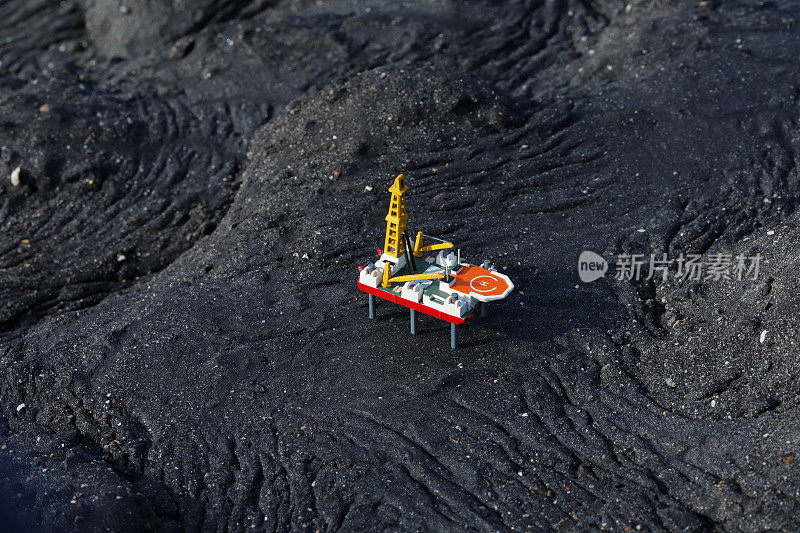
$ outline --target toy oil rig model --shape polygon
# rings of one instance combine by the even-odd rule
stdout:
[[[451,323],[451,347],[456,349],[458,340],[456,327],[472,317],[479,307],[483,316],[487,316],[488,302],[504,299],[515,287],[508,277],[497,272],[488,260],[481,267],[461,262],[460,253],[447,252],[454,244],[417,232],[413,249],[406,229],[407,216],[405,208],[405,195],[408,189],[404,182],[404,176],[400,173],[389,190],[391,197],[384,246],[383,250],[378,250],[379,260],[359,269],[358,289],[369,294],[369,318],[375,318],[375,296],[409,308],[411,317],[411,333],[416,334],[416,315],[418,311]]]

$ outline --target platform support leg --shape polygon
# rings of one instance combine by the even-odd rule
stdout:
[[[488,317],[489,315],[489,303],[487,302],[483,302],[481,306],[481,316],[484,317]]]
[[[416,334],[416,310],[412,309],[410,309],[410,316],[411,334],[414,335]]]
[[[451,339],[451,347],[452,349],[456,349],[458,344],[458,336],[457,325],[454,323],[450,323]]]
[[[372,293],[368,295],[369,299],[369,318],[374,320],[375,316],[375,297]]]

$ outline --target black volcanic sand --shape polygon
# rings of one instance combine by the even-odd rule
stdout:
[[[3,526],[34,530],[309,530],[525,531],[530,530],[797,530],[800,526],[800,386],[798,166],[800,150],[800,4],[786,2],[444,1],[399,2],[30,0],[0,4],[0,482]],[[510,298],[461,328],[461,348],[449,350],[448,324],[423,316],[417,337],[409,336],[407,312],[383,302],[369,322],[365,295],[354,288],[357,272],[382,244],[389,185],[399,171],[408,177],[410,229],[449,238],[475,263],[490,257],[518,286]],[[763,255],[758,280],[578,281],[577,256],[585,248],[612,258],[622,253]]]

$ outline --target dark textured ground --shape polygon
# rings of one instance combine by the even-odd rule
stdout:
[[[800,526],[800,407],[798,157],[800,153],[800,4],[793,2],[388,1],[10,0],[0,3],[0,448],[3,525],[33,530],[438,530],[797,530]],[[411,229],[449,237],[475,262],[490,257],[512,277],[519,289],[488,318],[463,327],[461,349],[450,351],[446,324],[428,318],[412,340],[404,311],[379,305],[379,321],[366,321],[366,298],[354,289],[356,266],[367,262],[382,241],[388,186],[399,171],[409,176]],[[766,259],[760,281],[578,282],[575,261],[584,248],[603,253],[761,253]],[[7,178],[20,166],[20,185]]]

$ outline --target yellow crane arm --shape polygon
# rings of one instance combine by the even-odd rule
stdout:
[[[424,254],[421,253],[427,251],[432,251],[451,248],[454,246],[451,242],[443,241],[437,244],[423,246],[423,236],[422,231],[418,232],[416,237],[413,255],[416,257],[420,257]]]
[[[451,242],[447,242],[443,243],[425,246],[421,248],[421,251],[434,251],[436,250],[452,248],[454,246]]]
[[[389,279],[389,282],[401,282],[417,280],[428,279],[443,279],[446,275],[439,273],[430,273],[426,274],[418,274],[398,276],[393,277]]]
[[[443,279],[445,274],[437,273],[425,273],[390,277],[390,266],[387,264],[384,268],[384,273],[382,282],[382,286],[386,288],[390,287],[391,283],[396,282],[401,282],[424,279]]]

